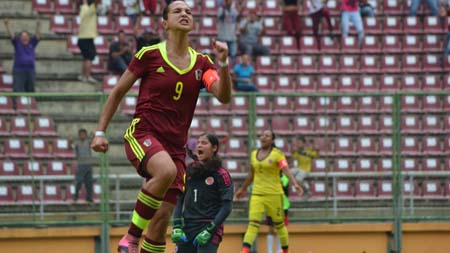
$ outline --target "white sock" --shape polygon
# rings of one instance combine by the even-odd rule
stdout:
[[[281,245],[280,240],[278,236],[275,236],[276,244],[276,253],[277,253],[281,252]]]
[[[273,242],[274,236],[271,234],[267,234],[267,253],[273,253]]]

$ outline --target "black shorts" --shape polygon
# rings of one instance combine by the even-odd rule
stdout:
[[[93,61],[96,55],[96,50],[95,46],[94,41],[93,39],[78,39],[78,43],[77,43],[83,57],[83,59]]]
[[[218,227],[217,231],[212,237],[210,241],[204,245],[200,246],[194,246],[193,241],[198,234],[202,231],[207,228],[210,222],[186,222],[185,220],[185,224],[183,228],[183,231],[186,235],[188,239],[188,242],[177,243],[177,248],[176,253],[216,253],[220,243],[222,241],[223,229],[223,225]]]

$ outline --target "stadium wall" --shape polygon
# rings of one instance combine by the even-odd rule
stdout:
[[[289,224],[291,253],[364,253],[379,253],[388,252],[390,237],[393,228],[392,224],[384,223],[349,223],[345,224]],[[63,228],[6,228],[0,229],[0,248],[3,252],[26,253],[57,253],[61,252],[68,253],[96,253],[96,242],[101,234],[100,227],[65,227]],[[403,223],[403,253],[448,253],[450,248],[450,222],[439,222],[429,223],[422,222],[418,223]],[[224,238],[218,253],[229,252],[240,252],[242,238],[247,225],[230,225],[226,225]],[[116,252],[117,243],[123,234],[128,230],[125,226],[118,228],[111,228],[110,252]],[[262,227],[258,239],[258,252],[262,253],[266,252],[266,242],[265,237],[268,231],[266,227]],[[171,253],[174,249],[173,244],[169,242],[166,252]],[[168,241],[170,240],[168,233]]]

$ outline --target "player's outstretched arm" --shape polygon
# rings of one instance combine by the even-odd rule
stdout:
[[[297,181],[291,172],[288,166],[286,166],[282,168],[283,173],[289,178],[289,180],[293,185],[296,189],[300,197],[301,196],[303,195],[303,188],[299,185]]]
[[[213,41],[213,50],[216,54],[216,58],[219,62],[219,73],[220,79],[214,82],[211,86],[210,92],[222,103],[227,104],[231,99],[231,94],[232,80],[229,72],[228,63],[228,48],[226,43],[214,40]]]
[[[120,102],[125,95],[130,89],[134,83],[138,78],[130,71],[126,70],[119,80],[117,84],[113,89],[107,99],[104,105],[101,113],[99,119],[97,127],[95,136],[91,144],[92,149],[97,152],[106,152],[108,149],[108,143],[105,137],[104,133],[112,117],[116,111]]]
[[[249,172],[244,182],[241,186],[236,192],[234,196],[235,201],[236,200],[242,198],[245,192],[249,185],[253,182],[254,176],[253,167]]]

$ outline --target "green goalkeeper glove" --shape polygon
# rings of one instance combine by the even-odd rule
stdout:
[[[171,239],[173,243],[185,242],[189,241],[188,240],[186,235],[181,228],[174,228],[172,231],[171,235]]]
[[[195,238],[193,242],[194,245],[203,245],[205,244],[211,239],[212,235],[216,229],[216,227],[215,223],[211,222],[211,224],[204,230],[198,234]]]

